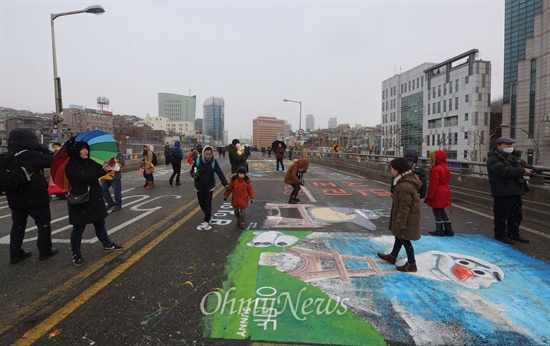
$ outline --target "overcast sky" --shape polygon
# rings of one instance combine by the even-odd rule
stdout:
[[[197,96],[197,117],[202,118],[202,103],[212,95],[225,99],[225,126],[230,138],[252,136],[252,119],[258,116],[272,116],[289,121],[294,129],[298,128],[299,104],[282,102],[284,98],[302,101],[302,128],[307,114],[315,115],[316,128],[328,128],[328,118],[337,117],[339,123],[374,125],[381,123],[381,81],[426,62],[438,63],[474,48],[480,49],[480,59],[492,61],[492,100],[502,95],[504,31],[504,0],[364,1],[107,1],[50,1],[0,0],[1,106],[38,112],[49,112],[55,110],[50,14],[79,10],[95,4],[102,5],[106,11],[103,15],[83,14],[59,17],[55,21],[58,73],[61,78],[64,107],[74,104],[95,108],[97,95],[110,98],[110,108],[115,114],[158,115],[158,91]]]

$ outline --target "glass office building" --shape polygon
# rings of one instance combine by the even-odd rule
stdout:
[[[219,97],[209,97],[203,104],[203,134],[211,136],[212,140],[219,141],[224,141],[224,102],[223,98]]]

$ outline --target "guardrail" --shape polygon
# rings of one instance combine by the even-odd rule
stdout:
[[[467,204],[484,208],[492,208],[493,202],[490,192],[490,187],[485,163],[448,160],[448,164],[451,171],[451,177],[449,183],[454,201],[461,201]],[[391,156],[337,153],[304,152],[300,154],[307,157],[313,163],[361,175],[374,180],[390,182],[390,172],[388,162],[395,157]],[[538,176],[530,180],[530,191],[526,193],[523,199],[523,213],[525,219],[538,224],[547,225],[550,218],[550,167],[543,167],[537,166]],[[418,164],[426,170],[427,179],[429,179],[430,167],[429,158],[419,158]],[[549,233],[550,228],[546,227]]]

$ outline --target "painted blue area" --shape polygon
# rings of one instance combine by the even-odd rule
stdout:
[[[431,271],[424,276],[408,273],[390,272],[380,276],[374,275],[352,278],[357,297],[353,298],[360,307],[366,299],[373,309],[372,316],[366,313],[363,317],[378,326],[390,326],[393,340],[410,343],[409,333],[416,328],[447,328],[441,331],[442,335],[446,333],[459,344],[473,345],[486,344],[525,345],[537,345],[550,344],[550,264],[523,254],[511,247],[481,235],[459,235],[452,238],[427,236],[413,243],[419,267],[430,267],[431,264],[421,262],[423,258],[428,262],[429,257],[421,257],[431,252],[442,253],[441,257],[434,256],[429,258],[443,258],[440,263],[457,263],[463,266],[473,266],[472,271],[478,273],[473,279],[461,280],[454,275],[454,281],[436,276],[430,277]],[[322,240],[328,249],[338,250],[341,254],[368,257],[378,260],[376,252],[390,253],[394,237],[368,237],[363,234],[340,233],[336,235],[315,235],[315,242]],[[364,261],[346,261],[347,269],[362,269],[366,267]],[[479,279],[483,286],[475,288],[469,287],[465,284]],[[393,269],[391,264],[379,264],[382,270]],[[398,259],[407,257],[403,248]],[[446,273],[454,273],[453,268]],[[482,261],[473,263],[476,258]],[[442,276],[443,270],[436,275]]]

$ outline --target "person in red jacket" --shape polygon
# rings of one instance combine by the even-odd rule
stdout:
[[[231,178],[228,184],[232,189],[227,189],[224,193],[224,202],[232,192],[231,206],[232,205],[234,209],[234,213],[236,217],[237,225],[240,229],[245,229],[245,216],[249,198],[252,204],[255,197],[250,178],[246,174],[246,167],[240,166],[237,170],[237,174]]]
[[[432,167],[430,173],[429,185],[425,200],[425,203],[432,207],[436,225],[436,231],[429,231],[429,234],[436,236],[454,236],[450,220],[444,208],[450,208],[451,204],[451,192],[448,184],[450,177],[450,171],[447,165],[447,158],[444,150],[439,150],[435,151],[430,151],[430,162]]]

